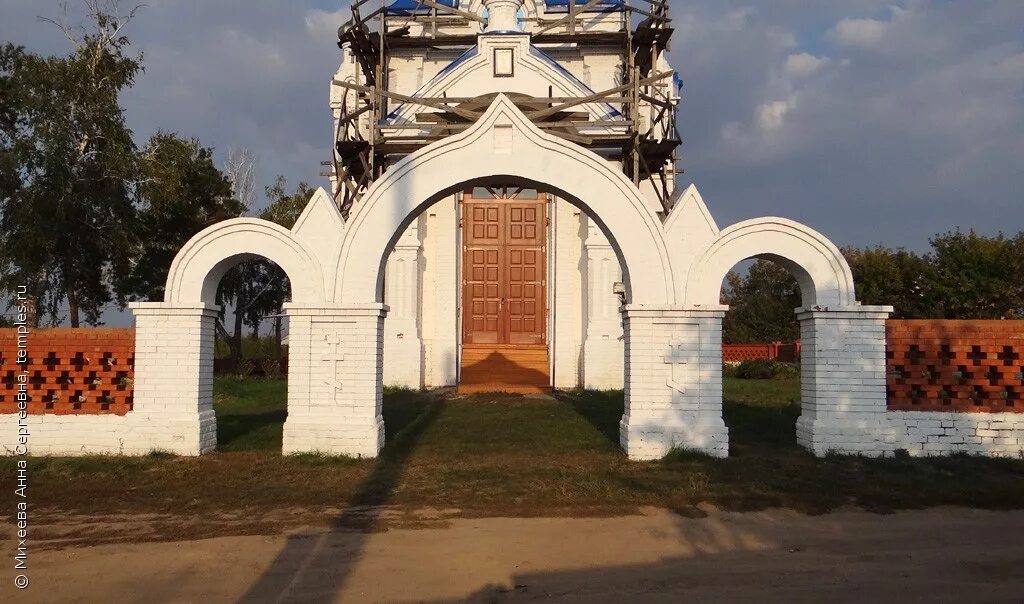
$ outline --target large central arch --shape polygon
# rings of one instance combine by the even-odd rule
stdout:
[[[579,207],[602,228],[618,254],[626,284],[628,301],[635,304],[673,305],[680,296],[658,213],[661,207],[645,197],[623,174],[593,152],[536,128],[505,95],[499,95],[478,122],[466,132],[443,140],[403,159],[372,185],[351,216],[337,257],[334,299],[344,304],[381,302],[384,263],[391,248],[409,223],[431,204],[471,183],[501,180],[543,187]]]

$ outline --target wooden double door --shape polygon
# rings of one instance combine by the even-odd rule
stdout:
[[[511,187],[477,187],[463,195],[462,209],[463,257],[462,276],[463,344],[514,345],[546,345],[546,282],[547,196],[534,190]]]

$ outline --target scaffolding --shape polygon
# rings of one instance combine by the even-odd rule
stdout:
[[[612,47],[623,55],[621,85],[580,97],[534,96],[508,93],[509,98],[538,127],[622,163],[623,172],[637,185],[649,181],[666,214],[671,210],[680,143],[675,108],[678,101],[673,70],[657,71],[660,55],[667,50],[672,32],[668,0],[589,0],[582,4],[567,0],[565,15],[527,18],[526,29],[534,45],[574,45],[579,48]],[[395,11],[399,2],[376,0],[379,6],[364,16],[363,12],[373,0],[355,0],[351,6],[352,19],[339,28],[339,48],[347,46],[358,66],[359,82],[332,80],[340,93],[333,159],[324,163],[335,183],[335,198],[345,218],[367,188],[401,157],[470,127],[483,114],[497,93],[472,98],[409,96],[388,89],[389,61],[394,53],[410,50],[465,50],[476,46],[478,33],[470,31],[473,24],[486,22],[480,15],[432,0],[399,0],[406,8]],[[431,110],[414,113],[410,121],[389,120],[389,110],[404,104]],[[586,106],[611,105],[617,111],[604,119],[593,119]],[[618,28],[592,28],[595,19],[608,22],[610,12],[618,16]],[[603,6],[612,11],[591,12]]]

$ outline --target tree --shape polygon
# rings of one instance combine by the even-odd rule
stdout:
[[[940,303],[933,286],[935,279],[934,267],[931,258],[901,249],[892,249],[880,245],[875,247],[861,249],[847,246],[841,250],[852,270],[858,300],[867,305],[893,305],[895,318],[934,318],[942,316]]]
[[[782,267],[772,262],[758,259],[753,263],[745,276],[731,271],[726,277],[726,283],[721,301],[731,307],[723,322],[723,340],[727,343],[747,343],[752,342],[793,341],[799,338],[799,326],[793,311],[801,305],[801,293],[797,281]]]
[[[972,230],[966,233],[956,230],[938,235],[930,240],[934,253],[934,277],[931,288],[941,301],[943,317],[953,319],[1007,319],[1024,317],[1024,232],[1009,239],[1001,233],[994,237],[981,236]]]
[[[231,183],[214,163],[212,149],[203,147],[197,139],[184,139],[172,133],[158,131],[150,139],[139,155],[140,181],[136,191],[138,210],[137,230],[138,238],[131,271],[119,285],[119,299],[123,302],[129,299],[161,299],[170,265],[178,251],[195,234],[214,223],[240,215],[245,209],[244,205],[233,197]]]
[[[66,57],[40,57],[8,45],[0,55],[0,87],[15,102],[4,109],[4,196],[0,201],[0,258],[6,273],[0,285],[9,292],[17,284],[27,285],[37,311],[58,323],[61,304],[66,304],[71,326],[98,323],[101,310],[112,298],[111,283],[129,269],[135,215],[130,193],[136,180],[135,146],[119,103],[120,92],[131,86],[141,69],[141,56],[128,56],[129,40],[121,33],[138,9],[120,14],[117,0],[84,0],[89,16],[88,25],[76,27],[50,19],[43,20],[57,25],[74,47]]]
[[[305,182],[300,182],[293,193],[287,193],[287,181],[284,176],[279,175],[275,180],[274,184],[265,188],[265,193],[269,202],[268,206],[259,216],[264,219],[280,225],[288,229],[292,228],[309,202],[316,190]]]
[[[260,258],[246,260],[230,270],[222,279],[218,289],[218,302],[222,308],[222,315],[217,327],[219,335],[227,342],[232,363],[236,364],[241,358],[241,341],[243,329],[247,325],[255,336],[262,322],[269,316],[273,316],[276,353],[280,356],[282,333],[282,308],[290,294],[290,283],[282,269],[270,261]],[[278,224],[288,229],[292,228],[314,192],[314,188],[301,181],[294,192],[288,192],[286,178],[278,176],[273,185],[264,188],[269,205],[259,214],[259,218]],[[252,156],[243,152],[230,155],[226,169],[229,175],[239,179],[252,174],[251,170],[246,169],[244,158]],[[230,333],[223,323],[227,305],[233,308],[233,325]],[[236,192],[244,189],[236,188]]]
[[[261,213],[260,217],[289,229],[293,227],[315,192],[314,188],[304,182],[300,182],[293,193],[287,193],[287,180],[279,175],[272,186],[266,187],[265,192],[270,203],[266,209]],[[273,329],[276,355],[280,358],[282,342],[282,306],[289,296],[290,284],[287,277],[281,269],[275,265],[271,274],[272,286],[265,299],[265,303],[260,310],[264,313],[260,319],[273,313]]]

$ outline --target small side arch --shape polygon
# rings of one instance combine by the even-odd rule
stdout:
[[[824,307],[831,308],[856,306],[853,278],[848,264],[837,247],[820,233],[802,224],[783,218],[770,217],[750,220],[738,223],[722,231],[690,269],[686,292],[686,303],[694,305],[719,305],[722,282],[726,275],[737,263],[753,258],[772,260],[785,268],[798,280],[802,294],[802,303],[805,308]]]
[[[282,226],[264,220],[245,217],[226,220],[211,226],[198,233],[184,245],[173,260],[166,284],[165,303],[186,303],[205,302],[214,305],[218,283],[226,272],[244,260],[255,257],[263,257],[277,264],[289,278],[294,302],[311,303],[324,301],[324,289],[320,265],[314,256]]]

